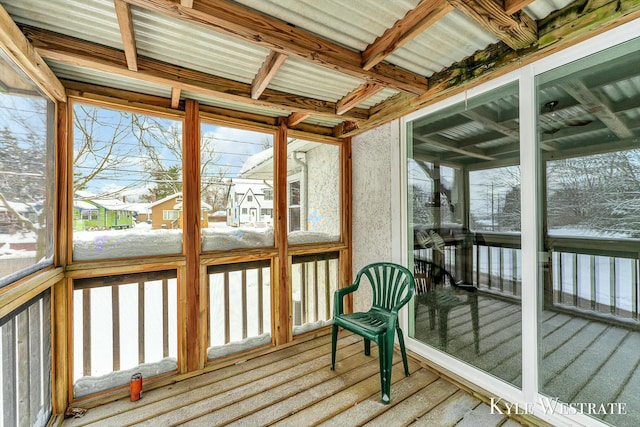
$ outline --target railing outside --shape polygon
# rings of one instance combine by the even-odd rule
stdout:
[[[52,412],[51,401],[51,313],[50,292],[48,291],[0,320],[0,376],[2,385],[0,389],[0,426],[46,426]]]
[[[639,320],[638,294],[640,262],[637,242],[629,239],[598,239],[552,238],[550,244],[550,268],[548,274],[552,286],[550,293],[546,295],[546,302],[567,309],[576,309],[582,312],[593,313],[618,320]]]
[[[209,284],[209,321],[208,348],[207,352],[208,360],[214,359],[247,349],[271,343],[271,297],[270,260],[241,263],[218,265],[212,265],[207,268]]]
[[[542,278],[545,282],[544,302],[548,308],[567,310],[614,321],[627,323],[640,321],[639,291],[640,285],[640,254],[635,240],[627,239],[600,239],[557,237],[550,236],[547,240],[547,270],[543,272]],[[476,239],[473,248],[473,282],[482,290],[508,297],[521,298],[522,269],[521,252],[519,248],[519,236],[487,233]],[[449,248],[450,255],[445,249],[445,261],[455,260],[455,254],[459,249]],[[457,266],[454,262],[451,267],[454,271]]]
[[[333,295],[338,286],[339,252],[292,256],[292,267],[293,331],[294,335],[318,328],[330,323],[333,312]]]
[[[177,270],[162,271],[80,279],[74,280],[74,329],[73,333],[74,345],[73,357],[74,363],[74,397],[80,397],[128,384],[132,373],[141,372],[144,379],[177,370]]]

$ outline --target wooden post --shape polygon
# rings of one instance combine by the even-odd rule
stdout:
[[[275,170],[275,178],[274,195],[276,212],[275,231],[275,243],[278,248],[278,254],[277,271],[274,275],[275,281],[274,291],[275,295],[274,326],[275,345],[283,344],[292,340],[292,319],[290,307],[291,294],[290,289],[289,276],[287,218],[287,199],[286,195],[287,181],[287,130],[286,120],[281,119],[274,146]]]
[[[194,371],[202,368],[201,363],[201,357],[202,345],[199,331],[201,327],[200,288],[200,267],[199,263],[200,251],[200,184],[199,180],[200,154],[200,129],[199,106],[197,101],[188,99],[185,103],[185,119],[183,133],[184,137],[183,146],[183,220],[183,238],[186,261],[186,331],[186,339],[187,371]]]
[[[347,247],[341,251],[339,262],[339,280],[338,287],[342,288],[350,285],[352,281],[352,244],[351,240],[352,220],[352,143],[351,138],[345,138],[341,147],[340,157],[341,167],[341,237],[343,242]],[[352,295],[351,293],[345,302],[345,312],[353,312],[353,307]]]

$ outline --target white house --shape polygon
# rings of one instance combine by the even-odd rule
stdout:
[[[267,181],[234,179],[231,184],[228,197],[227,212],[227,225],[233,226],[252,225],[271,225],[273,220],[273,189]]]

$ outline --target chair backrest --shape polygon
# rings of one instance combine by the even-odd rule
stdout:
[[[370,264],[362,268],[359,272],[356,278],[357,283],[363,275],[367,278],[372,287],[373,301],[372,306],[382,309],[389,310],[395,307],[400,307],[408,302],[414,294],[415,284],[414,277],[410,270],[400,265],[386,262]]]
[[[455,278],[444,268],[430,261],[419,258],[414,258],[414,276],[416,284],[416,294],[421,294],[432,291],[438,288],[454,287],[457,284]]]

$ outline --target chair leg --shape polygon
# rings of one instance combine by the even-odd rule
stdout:
[[[435,328],[435,323],[436,309],[432,307],[430,307],[429,310],[429,326],[431,330],[434,330]]]
[[[470,305],[470,309],[472,318],[472,324],[474,339],[474,344],[475,354],[479,356],[479,324],[478,303],[477,296],[474,295],[474,297],[471,301]]]
[[[384,350],[385,341],[386,340],[382,339],[377,343],[378,347],[379,369],[380,377],[381,399],[384,404],[385,402],[385,394],[386,372],[386,365],[385,360],[386,354]]]
[[[398,337],[399,344],[403,361],[404,368],[406,377],[410,376],[409,370],[408,368],[408,364],[405,347],[403,335],[401,328],[397,327],[396,329]]]
[[[384,377],[382,380],[382,404],[389,404],[390,402],[391,376],[393,363],[394,335],[393,333],[386,333],[381,340],[384,356]],[[381,373],[382,376],[382,370]]]
[[[335,370],[335,365],[336,351],[338,332],[338,326],[334,324],[332,327],[332,345],[331,366],[331,370]]]
[[[447,332],[448,324],[448,314],[449,310],[445,309],[439,309],[438,312],[439,331],[440,345],[443,351],[447,351],[448,339],[448,330]]]
[[[364,353],[366,356],[370,356],[371,350],[370,351],[371,346],[371,342],[370,340],[365,338],[364,341]]]

